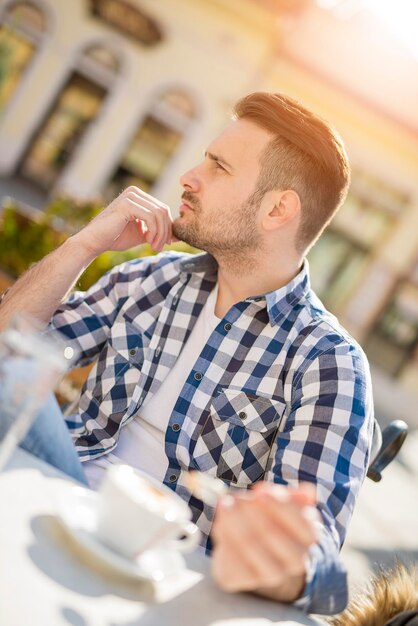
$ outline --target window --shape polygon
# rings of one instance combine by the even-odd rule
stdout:
[[[328,229],[310,252],[309,257],[313,287],[319,296],[330,309],[336,311],[343,304],[367,266],[368,257],[367,250],[344,233]]]
[[[62,171],[69,161],[75,148],[91,120],[95,118],[101,106],[105,93],[101,87],[89,81],[79,74],[75,72],[59,96],[52,110],[40,128],[21,166],[21,174],[45,190],[49,189],[55,182]]]
[[[161,114],[164,114],[164,108],[167,115],[171,115],[176,111],[180,113],[184,116],[186,126],[187,124],[187,120],[191,119],[195,117],[195,108],[192,100],[189,95],[180,90],[169,90],[162,95],[160,103]]]
[[[379,367],[391,375],[399,376],[414,357],[418,344],[418,261],[409,277],[401,281],[365,342],[365,349],[369,359]]]
[[[354,171],[351,190],[343,206],[337,214],[330,225],[309,253],[309,257],[313,287],[325,304],[333,311],[337,311],[344,306],[366,271],[374,251],[382,246],[396,220],[396,216],[408,202],[408,198],[403,194],[359,171]]]
[[[120,62],[117,56],[107,48],[100,45],[93,45],[86,50],[84,54],[84,61],[92,63],[92,66],[101,67],[112,75],[118,73],[120,68]]]
[[[78,67],[78,71],[82,72],[87,78],[96,83],[109,90],[113,87],[114,83],[118,76],[121,66],[121,62],[119,57],[113,50],[101,45],[92,45],[85,50],[80,60]]]
[[[116,196],[125,188],[130,185],[135,185],[146,191],[150,191],[160,177],[169,161],[178,148],[185,132],[195,115],[195,109],[189,96],[180,90],[171,90],[164,93],[153,107],[153,111],[146,116],[122,157],[120,164],[113,175],[105,192],[106,198],[110,199]]]
[[[93,15],[99,18],[109,25],[126,35],[133,38],[133,40],[147,46],[153,46],[159,43],[163,38],[161,30],[156,21],[133,2],[129,2],[125,0],[90,0],[89,4]]]
[[[97,116],[108,91],[117,77],[120,66],[119,58],[110,50],[102,46],[90,46],[81,56],[77,64],[77,70],[72,76],[59,95],[46,118],[35,135],[20,167],[20,174],[42,189],[46,191],[54,184],[72,158],[73,154],[89,125]]]
[[[23,74],[29,65],[46,30],[46,21],[44,15],[36,6],[26,2],[16,2],[6,8],[1,17],[0,30],[0,112],[7,105],[21,80]]]

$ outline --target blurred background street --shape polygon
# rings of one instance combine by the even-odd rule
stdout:
[[[27,267],[129,184],[136,184],[169,204],[177,215],[180,195],[179,175],[200,160],[208,143],[226,123],[231,105],[242,95],[255,90],[280,91],[295,98],[333,124],[345,139],[352,167],[352,187],[346,202],[309,256],[313,286],[326,305],[363,346],[371,364],[377,417],[383,426],[392,419],[404,419],[411,432],[397,460],[387,468],[379,485],[366,480],[343,553],[350,570],[352,588],[362,584],[376,564],[393,562],[394,555],[418,561],[418,85],[417,2],[413,0],[43,0],[20,1],[0,0],[0,202],[4,209],[0,224],[0,291]],[[111,256],[93,270],[100,273],[118,258]]]

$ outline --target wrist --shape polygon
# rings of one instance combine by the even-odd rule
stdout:
[[[294,576],[287,577],[285,581],[281,585],[272,587],[261,587],[254,591],[258,595],[284,603],[294,603],[302,594],[306,584],[306,573],[304,573]]]
[[[80,265],[85,267],[91,263],[98,255],[92,248],[81,239],[78,233],[73,235],[66,240],[63,245],[63,250],[68,251],[68,254],[75,255],[80,261]]]

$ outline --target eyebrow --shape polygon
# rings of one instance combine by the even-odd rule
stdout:
[[[233,167],[226,160],[221,157],[211,152],[207,151],[206,150],[204,156],[214,161],[216,161],[230,169],[233,170]]]

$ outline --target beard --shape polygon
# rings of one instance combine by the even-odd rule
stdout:
[[[234,269],[239,272],[253,265],[262,245],[262,240],[257,228],[257,215],[261,200],[260,194],[256,191],[245,201],[240,205],[236,205],[226,210],[217,208],[204,215],[200,201],[190,191],[182,193],[182,197],[194,210],[186,215],[185,220],[181,217],[173,221],[173,232],[175,237],[194,247],[205,251],[215,257],[217,261],[228,265],[230,270]]]

